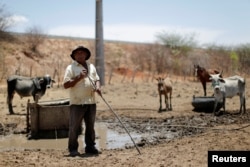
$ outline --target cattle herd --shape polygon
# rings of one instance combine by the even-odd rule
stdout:
[[[231,98],[235,96],[239,96],[240,98],[240,104],[239,113],[245,113],[246,111],[245,87],[246,83],[244,78],[238,75],[225,78],[222,77],[222,72],[218,72],[220,71],[216,69],[210,69],[206,70],[205,68],[198,65],[194,65],[194,72],[195,76],[199,79],[202,85],[204,93],[204,97],[205,96],[207,95],[206,90],[206,83],[208,82],[212,82],[212,84],[214,91],[214,107],[213,111],[214,115],[218,115],[220,112],[220,110],[217,111],[217,107],[219,103],[221,104],[224,111],[226,110],[225,106],[226,98]],[[166,110],[172,110],[171,97],[172,99],[172,84],[170,80],[165,81],[165,77],[155,77],[158,82],[158,92],[160,101],[160,105],[159,112]],[[166,109],[162,109],[162,95],[164,95],[165,99],[165,101]]]
[[[194,65],[195,76],[199,79],[203,86],[204,96],[206,96],[206,82],[211,82],[214,89],[214,97],[215,101],[214,105],[214,109],[213,111],[216,116],[221,112],[216,110],[218,104],[221,103],[224,111],[226,110],[225,105],[226,98],[231,98],[237,95],[240,97],[240,106],[239,113],[245,113],[246,111],[245,87],[246,83],[244,78],[240,76],[233,76],[226,78],[222,78],[222,73],[215,69],[211,69],[207,70],[199,65]],[[36,99],[36,97],[41,98],[45,93],[47,88],[50,88],[55,81],[48,75],[41,77],[33,77],[33,78],[21,76],[14,75],[7,78],[7,102],[10,114],[14,114],[12,103],[15,92],[21,97],[33,96],[34,102]],[[155,78],[158,83],[158,90],[160,106],[158,111],[161,112],[161,111],[172,110],[172,83],[170,79],[165,77],[160,76]],[[166,108],[163,110],[162,103],[162,96],[164,96],[164,100]]]

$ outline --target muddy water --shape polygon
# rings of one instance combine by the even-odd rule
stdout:
[[[216,126],[223,125],[229,125],[235,123],[240,125],[242,124],[249,123],[250,117],[250,112],[243,115],[231,114],[224,114],[220,116],[215,118],[212,114],[206,114],[202,113],[194,116],[174,117],[163,119],[148,119],[138,118],[132,119],[127,117],[123,117],[123,123],[125,124],[133,139],[139,146],[150,145],[154,145],[167,140],[171,140],[180,137],[192,135],[196,135],[205,131],[209,128]],[[104,122],[96,122],[96,134],[97,138],[96,141],[98,149],[112,149],[130,147],[134,147],[133,143],[131,139],[119,122],[119,121],[111,119],[113,120],[101,120]],[[20,134],[16,135],[16,134],[9,133],[8,135],[0,135],[0,150],[13,148],[18,149],[18,148],[57,149],[67,149],[67,144],[68,138],[58,139],[50,139],[28,140],[27,139],[26,135]],[[84,147],[84,137],[83,135],[79,137],[79,149]],[[14,130],[15,126],[11,126],[13,129],[7,126],[4,127],[10,128],[5,131],[10,132]]]
[[[26,135],[21,134],[15,135],[17,134],[13,134],[6,136],[2,136],[0,139],[0,150],[7,149],[25,149],[23,148],[32,149],[66,149],[67,147],[68,138],[52,139],[27,140],[27,139]],[[129,146],[133,145],[131,138],[126,134],[120,134],[114,131],[107,128],[106,123],[96,123],[96,138],[97,136],[96,142],[96,146],[100,149],[110,149],[123,148],[128,145]],[[84,146],[84,135],[80,135],[78,140],[79,142],[79,148],[83,148]],[[131,133],[131,135],[134,141],[139,141],[141,137],[139,134]]]

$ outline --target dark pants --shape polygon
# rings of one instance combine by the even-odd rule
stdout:
[[[94,128],[96,113],[96,104],[87,104],[85,105],[71,105],[70,108],[70,113],[69,128],[69,132],[68,149],[70,152],[79,150],[78,149],[78,139],[79,131],[81,128],[82,124],[82,120],[84,119],[85,125],[85,141],[86,147],[91,147],[95,146],[95,132]]]

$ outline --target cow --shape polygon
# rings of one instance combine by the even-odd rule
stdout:
[[[225,113],[225,99],[227,98],[231,98],[237,95],[240,97],[240,109],[239,113],[242,113],[242,107],[244,113],[246,112],[245,95],[245,79],[240,76],[236,75],[237,76],[233,76],[226,78],[221,78],[220,73],[218,74],[210,75],[210,80],[212,81],[212,85],[214,89],[215,102],[214,107],[214,115],[217,115],[216,108],[218,104],[218,103],[222,103],[222,106]]]
[[[199,79],[202,85],[204,93],[204,97],[205,96],[207,95],[206,90],[206,84],[207,82],[211,82],[210,79],[210,74],[219,74],[220,72],[216,69],[210,69],[206,70],[205,68],[198,65],[194,65],[194,72],[195,76]]]
[[[11,75],[13,76],[8,77],[7,82],[7,102],[10,114],[14,114],[12,103],[15,91],[21,98],[24,97],[33,96],[34,102],[37,94],[40,99],[45,93],[46,92],[46,88],[50,88],[55,81],[48,75],[46,75],[43,77],[35,77],[33,78],[15,75]]]
[[[161,112],[162,110],[162,95],[164,95],[165,99],[166,110],[167,110],[171,111],[172,109],[172,105],[171,101],[172,95],[172,84],[170,80],[165,80],[165,78],[161,77],[157,77],[155,78],[158,82],[158,92],[160,100],[160,107],[158,111]],[[169,102],[168,99],[168,93],[169,95]]]

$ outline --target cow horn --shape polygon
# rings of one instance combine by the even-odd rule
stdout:
[[[221,70],[220,75],[224,74],[223,73],[223,70]]]

